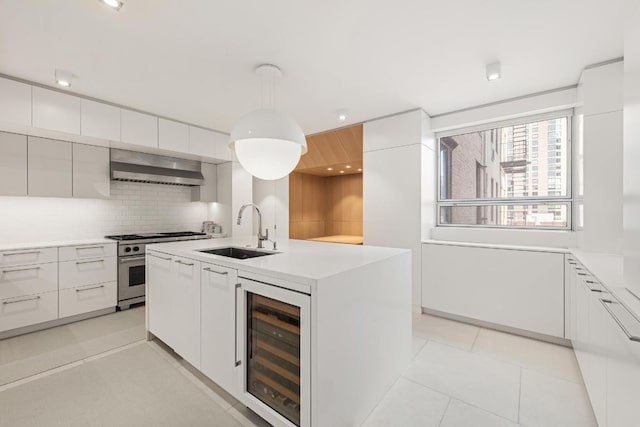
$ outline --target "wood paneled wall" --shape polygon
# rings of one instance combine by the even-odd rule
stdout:
[[[293,172],[289,176],[289,201],[290,239],[307,239],[331,235],[362,235],[362,174],[358,174],[330,177],[324,177]]]

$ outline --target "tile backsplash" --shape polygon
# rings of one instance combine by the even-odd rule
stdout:
[[[173,231],[185,230],[200,231],[202,221],[207,219],[207,203],[191,202],[191,188],[187,187],[140,183],[111,181],[111,200],[87,199],[24,197],[0,197],[0,244],[93,238],[107,235],[140,232]]]

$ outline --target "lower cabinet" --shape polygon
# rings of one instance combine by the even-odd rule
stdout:
[[[152,284],[147,290],[148,306],[158,307],[148,311],[148,326],[150,331],[161,339],[177,353],[196,368],[200,369],[200,262],[192,260],[150,251],[147,256],[148,276],[148,283]]]
[[[114,306],[114,301],[117,301],[117,282],[109,282],[105,283],[80,286],[75,288],[61,289],[59,292],[59,314],[60,318],[67,317],[108,308]]]
[[[237,394],[237,380],[234,374],[237,358],[237,350],[235,330],[230,326],[236,324],[237,290],[238,277],[237,270],[207,263],[202,263],[200,272],[201,282],[201,371],[212,380],[233,395]]]
[[[24,296],[13,298],[3,299],[0,308],[0,332],[2,332],[35,324],[56,320],[58,317],[58,292],[54,291],[35,295]]]

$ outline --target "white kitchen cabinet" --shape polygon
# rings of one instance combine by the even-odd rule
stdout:
[[[4,267],[26,265],[40,264],[58,262],[58,249],[49,247],[50,248],[37,248],[21,249],[0,251],[0,267]]]
[[[108,199],[110,196],[110,162],[109,149],[105,147],[92,146],[81,144],[73,144],[73,197],[80,198],[99,198]]]
[[[59,261],[65,261],[91,259],[117,256],[117,244],[113,243],[108,243],[104,244],[96,244],[59,247]]]
[[[213,132],[213,136],[215,148],[215,158],[221,160],[228,161],[232,161],[232,153],[229,147],[229,135],[217,132]]]
[[[0,332],[54,320],[58,318],[58,292],[54,291],[41,294],[25,296],[0,300]]]
[[[28,137],[28,196],[34,196],[57,197],[72,197],[72,144],[67,142],[35,137]]]
[[[117,306],[117,281],[111,282],[80,286],[72,288],[60,289],[59,294],[59,317],[62,318],[90,312]]]
[[[204,183],[199,186],[192,187],[191,201],[208,202],[217,202],[217,167],[215,164],[203,163],[201,165],[201,171],[204,177]]]
[[[33,127],[63,132],[79,135],[81,130],[80,126],[81,118],[81,107],[80,98],[70,95],[38,87],[32,87],[33,101],[33,119],[32,123]]]
[[[487,248],[448,244],[422,244],[423,286],[422,304],[425,308],[531,332],[556,337],[564,337],[564,253]]]
[[[16,298],[26,296],[50,292],[58,290],[58,263],[47,263],[45,264],[23,265],[19,266],[1,267],[0,272],[0,299]]]
[[[159,148],[184,153],[189,152],[189,126],[185,124],[161,118],[158,119],[159,141]]]
[[[598,422],[599,427],[606,427],[607,397],[606,391],[607,387],[607,362],[609,354],[608,343],[608,335],[611,329],[605,316],[607,314],[599,299],[609,295],[606,293],[589,291],[588,326],[588,341],[587,345],[588,359],[588,367],[589,371],[584,375],[585,385],[588,381],[589,395],[594,413]]]
[[[99,138],[114,141],[120,141],[120,108],[102,103],[85,99],[81,99],[81,134],[84,136]]]
[[[154,116],[125,109],[121,109],[121,142],[149,147],[158,148],[158,118]]]
[[[17,125],[27,126],[31,126],[32,122],[31,118],[32,110],[32,89],[30,85],[3,78],[0,78],[0,122]]]
[[[81,286],[117,281],[117,268],[116,257],[102,257],[102,258],[67,261],[61,261],[59,264],[59,289],[74,288]],[[117,301],[113,300],[111,306],[115,306]]]
[[[216,142],[215,133],[209,130],[193,126],[189,126],[189,147],[188,152],[191,154],[212,158],[216,158]]]
[[[235,394],[237,383],[234,373],[236,357],[236,343],[235,330],[229,326],[235,324],[236,308],[236,285],[238,281],[237,270],[207,263],[201,263],[201,371],[212,380],[230,393]]]
[[[148,252],[147,256],[148,274],[148,283],[153,284],[147,287],[147,294],[148,303],[161,308],[149,311],[148,321],[150,331],[172,347],[174,351],[195,367],[200,369],[200,262],[154,252]]]
[[[0,195],[11,196],[27,196],[27,137],[24,135],[0,132]]]

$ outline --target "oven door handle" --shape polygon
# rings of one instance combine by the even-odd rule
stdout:
[[[123,264],[128,263],[136,262],[145,260],[145,256],[143,255],[144,256],[131,257],[121,258],[119,259],[119,263]]]

